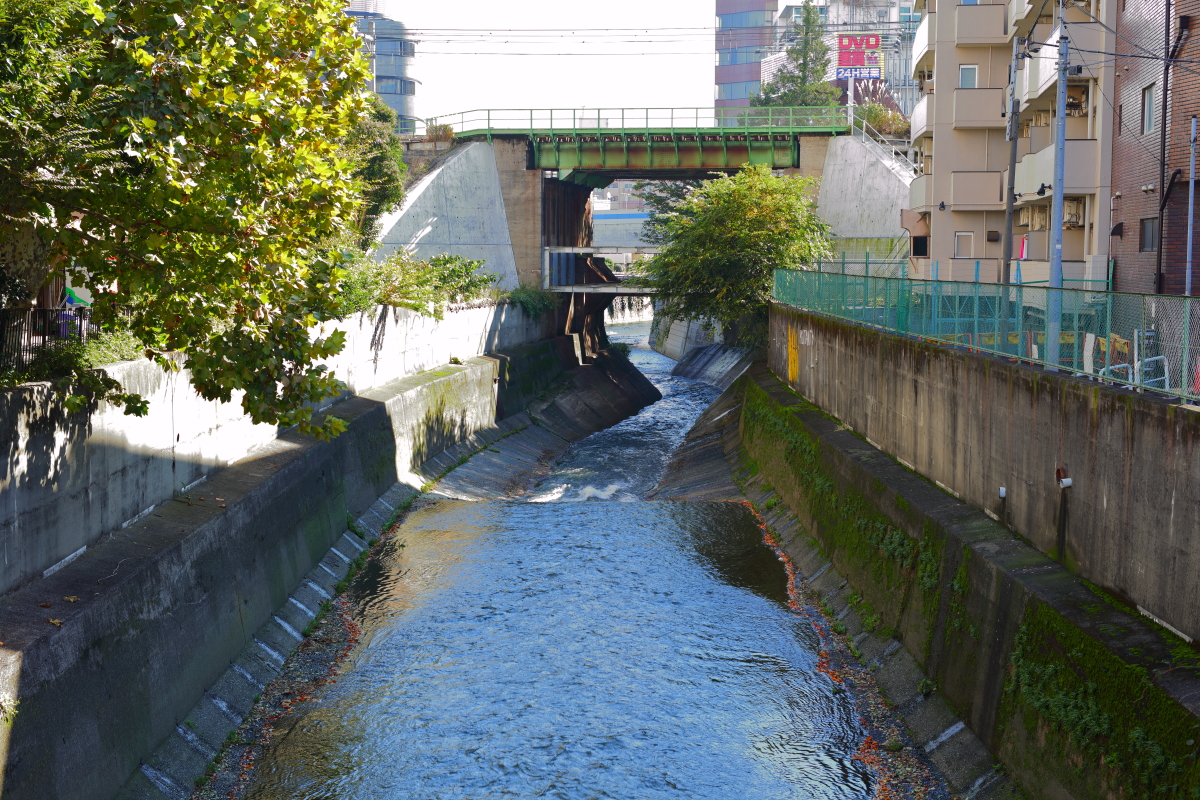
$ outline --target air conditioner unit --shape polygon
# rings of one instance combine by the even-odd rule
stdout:
[[[1083,223],[1083,201],[1079,198],[1065,198],[1063,208],[1063,222],[1064,228],[1073,228],[1082,227]]]
[[[1044,205],[1030,207],[1031,211],[1031,219],[1029,227],[1031,231],[1046,231],[1049,227],[1049,207]]]
[[[1023,207],[1017,209],[1017,216],[1016,225],[1019,227],[1030,227],[1031,223],[1031,207]]]

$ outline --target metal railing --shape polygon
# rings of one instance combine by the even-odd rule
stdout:
[[[1193,400],[1200,397],[1200,305],[1197,298],[1169,295],[1149,295],[1020,285],[921,280],[809,271],[776,270],[772,296],[776,302],[893,332],[1071,371],[1082,375]]]
[[[641,132],[679,129],[683,131],[718,129],[728,132],[786,129],[848,129],[847,109],[843,107],[737,108],[706,108],[579,109],[479,109],[430,118],[425,121],[426,128],[437,125],[448,125],[455,135],[483,134],[489,132],[514,132],[534,134],[569,133],[581,131]]]
[[[72,342],[82,341],[100,332],[99,327],[92,322],[89,307],[67,307],[48,309],[0,309],[0,369],[20,370],[29,365],[38,355]]]
[[[908,143],[886,137],[864,120],[854,118],[851,134],[866,146],[869,151],[907,184],[920,174],[920,166],[909,158],[910,150]]]

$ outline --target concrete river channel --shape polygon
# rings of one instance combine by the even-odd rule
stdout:
[[[706,384],[671,376],[672,361],[646,348],[647,325],[612,326],[610,337],[633,345],[631,359],[661,390],[664,399],[624,422],[576,443],[537,486],[516,502],[424,502],[410,514],[384,554],[353,591],[363,636],[338,682],[326,686],[267,753],[248,796],[257,799],[353,800],[487,798],[866,798],[872,794],[870,773],[854,756],[864,736],[852,701],[818,669],[820,644],[809,620],[788,608],[787,574],[748,507],[733,503],[646,502],[675,447],[719,392]]]

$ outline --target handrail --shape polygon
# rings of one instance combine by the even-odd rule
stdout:
[[[435,116],[425,120],[426,126],[449,125],[455,133],[501,131],[548,133],[559,131],[610,131],[699,130],[767,131],[783,129],[845,129],[849,127],[848,109],[837,106],[811,107],[756,107],[716,108],[710,107],[670,108],[524,109],[477,109]]]

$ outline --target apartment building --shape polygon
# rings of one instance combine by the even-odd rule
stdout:
[[[1200,42],[1194,41],[1200,26],[1200,0],[1172,0],[1168,11],[1163,0],[1126,0],[1117,8],[1116,89],[1113,99],[1116,108],[1113,144],[1113,225],[1110,239],[1114,265],[1115,288],[1120,291],[1182,294],[1186,287],[1186,252],[1190,141],[1192,116],[1200,115]],[[1164,89],[1163,62],[1150,56],[1171,53],[1181,62],[1171,66]],[[1193,294],[1200,294],[1200,271],[1193,266]],[[1165,193],[1167,198],[1160,227],[1159,208]],[[1200,243],[1197,239],[1195,260],[1200,261]],[[1161,167],[1160,154],[1165,153],[1165,174]],[[1172,186],[1171,177],[1178,169],[1180,173]]]
[[[1093,0],[1068,7],[1064,16],[1055,2],[974,3],[948,0],[916,0],[923,17],[914,40],[913,73],[921,85],[921,98],[913,112],[911,139],[923,172],[910,186],[910,207],[903,217],[913,239],[911,260],[914,276],[952,280],[1047,282],[1049,278],[1050,236],[1059,35],[1065,27],[1071,47],[1071,64],[1081,68],[1069,77],[1066,107],[1063,256],[1064,286],[1096,289],[1108,278],[1114,81],[1113,50],[1116,38],[1100,24],[1113,28],[1116,22],[1116,0]],[[1001,263],[1010,144],[1006,137],[1009,78],[1016,37],[1026,37],[1012,87],[1020,104],[1015,191],[1013,266],[1007,277]]]

